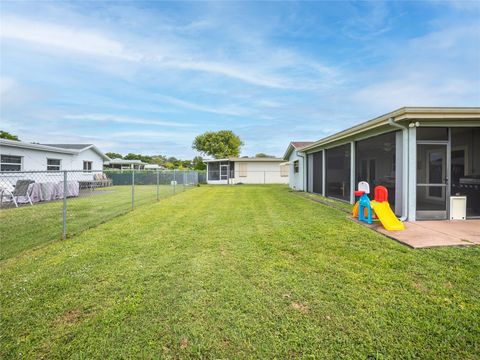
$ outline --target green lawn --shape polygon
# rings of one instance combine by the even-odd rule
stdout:
[[[29,249],[57,240],[61,240],[63,229],[63,200],[45,203],[38,203],[33,206],[28,205],[17,208],[0,209],[0,260],[8,258]],[[102,188],[91,191],[82,191],[81,197],[68,198],[67,209],[67,229],[69,237],[79,233],[84,230],[104,222],[132,210],[132,191],[131,186],[115,186],[107,188]],[[135,185],[135,207],[155,202],[157,198],[157,189],[155,185]],[[163,199],[174,194],[173,186],[161,185],[159,189],[159,198]],[[185,188],[181,185],[175,188],[175,193],[182,192]]]
[[[56,241],[0,262],[1,358],[201,358],[368,358],[475,359],[480,353],[480,247],[412,250],[347,219],[345,213],[294,194],[282,186],[244,186],[201,187],[137,209],[64,241]]]

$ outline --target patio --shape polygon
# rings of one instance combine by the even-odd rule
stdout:
[[[447,246],[465,246],[480,245],[480,220],[472,220],[462,221],[452,221],[448,220],[438,221],[427,221],[405,222],[405,230],[401,231],[391,231],[385,230],[383,226],[379,223],[375,223],[369,226],[375,230],[397,241],[415,249],[422,248],[440,247]]]

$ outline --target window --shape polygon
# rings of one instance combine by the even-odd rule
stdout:
[[[471,128],[452,128],[451,131],[451,195],[467,196],[467,218],[480,218],[480,128]]]
[[[1,155],[1,171],[21,171],[22,169],[22,157],[20,156],[8,155]]]
[[[281,165],[280,168],[280,176],[283,177],[288,177],[289,173],[289,166],[287,165]]]
[[[339,146],[326,150],[326,194],[327,196],[348,201],[350,200],[350,175],[351,163],[350,165],[351,148],[351,144],[347,144]]]
[[[356,141],[356,160],[355,188],[359,181],[365,181],[369,183],[372,195],[375,187],[380,185],[386,187],[388,191],[388,200],[393,209],[395,206],[396,180],[395,162],[396,160],[396,140],[397,134],[396,131],[371,137],[363,140]]]
[[[299,161],[297,160],[296,161],[295,160],[293,164],[294,172],[295,173],[299,173]]]
[[[216,181],[220,179],[220,163],[218,162],[209,162],[208,165],[208,180]]]
[[[247,177],[247,163],[244,163],[240,162],[239,165],[239,177]]]
[[[92,169],[92,161],[83,161],[83,171],[91,171]]]
[[[324,152],[321,151],[314,153],[312,155],[313,160],[312,161],[312,174],[313,172],[312,181],[312,192],[319,194],[323,194],[323,153]]]
[[[448,128],[444,127],[440,128],[428,127],[420,127],[416,129],[417,135],[417,140],[424,141],[447,141],[448,139]]]
[[[47,171],[57,171],[61,170],[61,160],[59,159],[47,159]]]

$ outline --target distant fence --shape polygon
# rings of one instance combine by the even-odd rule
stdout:
[[[289,176],[288,167],[285,171],[277,170],[228,170],[226,167],[221,170],[209,170],[207,176],[208,182],[213,184],[217,183],[232,184],[287,184],[289,181]]]
[[[0,233],[4,236],[19,236],[23,232],[38,232],[38,237],[65,238],[124,213],[140,205],[152,203],[194,187],[206,179],[205,173],[189,170],[140,170],[118,171],[114,170],[94,171],[73,170],[71,171],[12,171],[0,172]]]

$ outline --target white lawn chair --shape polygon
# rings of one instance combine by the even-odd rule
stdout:
[[[0,207],[3,206],[4,197],[5,199],[9,198],[8,202],[9,201],[11,201],[12,195],[10,194],[14,191],[15,187],[9,182],[3,183],[4,182],[0,183]]]
[[[35,181],[31,180],[17,180],[16,184],[13,190],[6,188],[2,188],[1,193],[1,200],[3,204],[3,197],[10,197],[11,201],[18,207],[18,197],[26,197],[31,206],[33,203],[28,192],[29,185]]]

